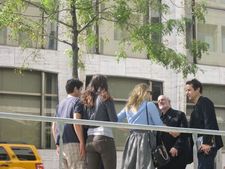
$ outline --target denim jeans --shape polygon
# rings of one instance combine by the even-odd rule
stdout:
[[[198,169],[214,169],[214,161],[217,153],[217,149],[216,148],[212,148],[209,154],[201,153],[203,152],[198,153]]]

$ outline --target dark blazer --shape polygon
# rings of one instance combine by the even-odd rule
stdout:
[[[187,162],[187,158],[186,154],[187,150],[187,134],[183,133],[182,133],[177,137],[175,138],[172,136],[167,132],[159,132],[158,135],[157,143],[160,144],[161,138],[163,142],[168,152],[169,152],[172,147],[176,148],[178,151],[178,156],[174,157],[170,156],[171,158],[170,162],[165,166],[161,168],[163,169],[181,169],[185,168]],[[179,127],[186,128],[188,127],[188,123],[185,115],[183,112],[170,108],[166,113],[161,115],[161,119],[166,126],[175,127]]]
[[[175,110],[171,108],[163,115],[161,115],[161,119],[166,126],[176,127],[180,127],[187,128],[188,126],[187,120],[185,114],[182,112]],[[185,139],[183,134],[182,134],[176,138],[175,138],[168,133],[166,132],[162,132],[161,135],[162,138],[165,143],[168,150],[173,147],[174,147],[179,150],[177,152],[182,151]]]
[[[190,123],[190,128],[206,129],[213,130],[219,130],[219,129],[216,117],[214,105],[212,101],[206,97],[200,96],[199,100],[198,101],[194,107],[192,114],[191,112]],[[211,135],[203,135],[203,145],[204,144],[212,145],[213,136]],[[223,145],[223,144],[221,136],[215,136],[215,140],[216,148],[219,149],[224,146]],[[202,135],[199,134],[199,136],[202,136]]]

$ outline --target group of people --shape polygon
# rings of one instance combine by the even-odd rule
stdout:
[[[71,79],[67,81],[66,88],[68,96],[58,104],[56,112],[56,117],[79,119],[84,119],[117,122],[122,122],[126,119],[129,124],[140,124],[165,126],[219,130],[213,103],[210,99],[202,96],[202,85],[196,78],[186,82],[186,94],[188,99],[194,104],[194,108],[190,118],[189,126],[184,112],[176,110],[171,107],[170,99],[164,95],[158,96],[158,108],[152,101],[152,92],[147,84],[143,83],[136,85],[130,94],[127,102],[124,108],[117,114],[115,108],[113,100],[108,90],[108,85],[106,77],[102,75],[94,75],[86,89],[82,91],[83,83],[77,79]],[[69,124],[64,124],[62,139],[63,143],[63,169],[116,169],[117,160],[115,143],[113,137],[112,129],[107,127],[99,126],[85,126]],[[170,162],[158,169],[184,169],[189,161],[187,156],[191,154],[187,151],[188,147],[188,138],[190,138],[189,134],[174,132],[159,132],[150,134],[146,131],[133,129],[130,133],[127,139],[123,153],[121,169],[155,169],[152,159],[151,149],[158,144],[164,144],[170,157]],[[217,152],[223,145],[221,136],[203,135],[198,134],[198,138],[202,138],[202,143],[199,147],[198,152],[198,169],[214,169],[214,160]],[[59,152],[59,142],[60,138],[57,124],[53,122],[52,130],[56,143],[57,154]]]

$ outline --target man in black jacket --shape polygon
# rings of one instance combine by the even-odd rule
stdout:
[[[183,133],[173,133],[175,132],[170,133],[164,132],[160,132],[159,134],[160,138],[158,140],[159,145],[161,141],[162,140],[169,154],[171,159],[169,163],[164,166],[159,168],[160,169],[185,169],[187,161],[186,155],[187,149],[187,135]],[[161,119],[166,126],[175,127],[180,127],[187,128],[188,126],[186,117],[184,113],[180,111],[171,108],[170,99],[164,95],[160,95],[158,98],[158,106],[162,114],[161,115]]]
[[[194,108],[191,114],[190,121],[190,128],[206,129],[215,130],[219,130],[217,121],[215,111],[214,105],[212,101],[206,97],[202,97],[202,84],[197,79],[193,79],[191,80],[186,82],[186,94],[189,100],[193,103],[194,103]],[[202,135],[198,134],[198,141],[202,140],[199,147],[198,148],[198,169],[214,169],[214,160],[218,149],[219,150],[222,146],[223,148],[223,143],[221,137],[222,136]]]

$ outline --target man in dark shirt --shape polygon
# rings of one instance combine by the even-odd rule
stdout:
[[[62,162],[63,169],[84,169],[86,168],[85,157],[85,142],[86,138],[85,137],[86,133],[81,125],[65,124],[64,126],[62,138],[63,142],[63,164]],[[67,81],[66,86],[66,90],[68,95],[67,98],[63,99],[59,104],[57,107],[56,113],[56,117],[66,118],[77,119],[81,119],[85,117],[84,114],[83,105],[81,102],[79,97],[80,97],[83,84],[82,82],[76,79],[71,79]],[[59,138],[60,140],[58,125],[57,127],[55,123],[53,123],[52,128],[53,135],[55,139],[56,143],[57,153],[59,153]]]
[[[194,103],[194,108],[191,114],[190,121],[190,128],[206,129],[215,130],[219,130],[217,121],[215,111],[214,105],[212,101],[206,97],[202,97],[202,84],[197,79],[193,79],[191,80],[186,82],[186,94],[189,100],[193,103]],[[202,140],[200,145],[198,148],[198,169],[214,169],[214,160],[217,152],[223,145],[222,141],[221,136],[203,135],[198,134],[198,140]]]
[[[159,135],[158,143],[160,144],[161,140],[169,153],[171,159],[169,163],[164,166],[159,168],[160,169],[185,169],[186,165],[186,156],[187,142],[187,138],[186,134],[181,133],[176,133],[172,132],[170,133],[164,132],[160,132]],[[171,107],[170,100],[169,98],[161,94],[158,98],[158,106],[162,114],[161,115],[161,119],[166,126],[175,127],[182,127],[186,128],[188,126],[186,117],[184,113],[180,111],[172,109]]]

